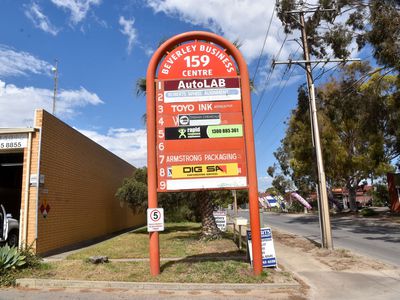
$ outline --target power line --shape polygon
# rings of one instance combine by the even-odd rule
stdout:
[[[265,120],[275,104],[282,93],[288,82],[293,73],[294,69],[292,69],[292,70],[285,82],[284,86],[280,89],[279,93],[277,92],[274,93],[273,99],[269,106],[268,105],[267,111],[262,120],[260,125],[258,126],[256,130],[256,135],[263,124]],[[299,46],[296,51],[289,56],[290,57],[295,57],[301,47],[302,46]],[[281,87],[282,82],[285,75],[288,69],[286,69],[278,86],[278,90],[280,86]]]
[[[335,65],[332,67],[328,69],[326,69],[323,67],[320,73],[316,77],[315,75],[314,82],[315,82],[320,79],[326,74],[333,70],[332,74],[337,70],[339,66],[343,64],[344,63],[340,63],[336,65]],[[326,66],[326,63],[325,64]]]
[[[263,54],[266,43],[269,33],[273,18],[275,11],[276,5],[276,1],[275,4],[272,10],[272,14],[268,25],[266,33],[263,44],[257,63],[255,71],[253,75],[252,80],[254,82],[258,71],[262,55]]]
[[[292,69],[289,75],[286,79],[285,82],[281,88],[281,85],[283,81],[281,80],[277,91],[275,92],[273,100],[270,103],[265,114],[264,115],[262,120],[260,124],[257,128],[255,134],[256,136],[270,113],[277,102],[279,98],[284,90],[290,79],[294,71],[294,69]],[[287,69],[285,72],[286,73]],[[284,77],[285,73],[283,76]]]
[[[273,64],[271,64],[269,70],[269,72],[260,96],[258,99],[256,106],[253,116],[254,119],[258,111],[260,105],[264,96],[266,90],[268,86],[271,81],[272,74],[274,70]],[[280,55],[284,45],[287,39],[288,35],[287,33],[285,36],[285,37],[275,58],[278,59]]]

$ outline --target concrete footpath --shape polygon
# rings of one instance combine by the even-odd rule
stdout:
[[[275,247],[279,261],[284,267],[287,270],[294,273],[298,279],[310,287],[306,294],[306,299],[383,299],[387,300],[392,299],[400,299],[400,269],[396,267],[390,266],[376,262],[378,264],[371,267],[359,266],[344,270],[337,270],[322,262],[314,255],[305,252],[299,251],[299,248],[288,246],[281,243],[275,243]],[[370,259],[365,257],[361,261]]]

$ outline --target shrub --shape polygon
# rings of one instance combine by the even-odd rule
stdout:
[[[10,270],[6,272],[0,271],[0,287],[5,286],[13,286],[15,285],[16,277],[16,271],[14,270]]]
[[[25,258],[26,264],[22,267],[27,268],[36,268],[40,266],[42,259],[34,253],[34,252],[31,245],[27,248],[21,249],[19,250],[22,255],[26,257]]]
[[[8,245],[0,248],[0,286],[8,286],[15,285],[15,281],[19,273],[21,268],[36,268],[40,266],[41,259],[33,253],[31,246],[27,248],[23,249],[19,249],[15,247],[9,247]]]
[[[374,189],[371,194],[372,194],[372,205],[382,207],[387,205],[389,201],[389,195],[388,188],[387,184],[378,184],[374,186]]]
[[[293,201],[289,207],[288,208],[288,212],[302,212],[304,211],[304,207],[301,203],[297,201]]]
[[[368,217],[377,215],[377,212],[370,208],[363,208],[362,210],[361,208],[360,214],[365,217]]]
[[[9,269],[13,269],[21,267],[25,265],[26,263],[26,256],[25,256],[15,247],[10,247],[7,245],[0,248],[0,271],[5,271]]]
[[[192,222],[196,221],[196,217],[195,212],[186,205],[183,205],[174,210],[168,210],[166,211],[165,220],[167,222],[185,222],[189,221]]]

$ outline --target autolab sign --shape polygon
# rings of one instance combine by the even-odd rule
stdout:
[[[244,134],[242,101],[239,72],[230,56],[217,45],[198,41],[194,41],[179,46],[169,53],[162,61],[158,69],[158,76],[156,82],[156,111],[157,181],[159,192],[186,190],[226,188],[244,188],[248,187]]]

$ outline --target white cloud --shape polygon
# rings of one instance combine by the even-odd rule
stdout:
[[[0,112],[1,116],[0,123],[0,127],[20,127],[33,126],[33,113],[35,109],[42,108],[50,112],[52,111],[53,91],[49,89],[44,89],[33,87],[18,87],[12,84],[8,84],[0,80]],[[72,118],[79,113],[78,108],[88,105],[97,105],[104,102],[94,93],[91,93],[82,87],[78,90],[61,90],[57,98],[56,107],[56,115],[62,119],[67,119]]]
[[[135,21],[135,19],[134,18],[130,19],[132,20],[126,19],[122,16],[120,16],[119,20],[119,24],[122,26],[121,33],[127,36],[128,40],[128,45],[127,50],[129,54],[130,54],[134,43],[137,36],[137,32],[133,25]]]
[[[30,6],[26,5],[25,8],[25,15],[33,22],[34,26],[42,30],[55,36],[56,35],[58,34],[59,30],[53,25],[51,23],[47,16],[42,13],[40,6],[33,2]]]
[[[255,0],[204,0],[200,3],[196,0],[147,0],[147,4],[157,13],[162,12],[172,17],[177,17],[184,21],[189,23],[206,27],[217,33],[224,35],[228,40],[233,41],[238,39],[244,44],[240,49],[247,60],[251,60],[258,57],[262,47],[264,40],[268,23],[273,11],[275,1]],[[283,28],[280,21],[275,15],[272,22],[264,52],[272,56],[278,52],[284,38]],[[290,52],[298,46],[294,43],[287,43],[287,46],[283,49],[281,57],[287,57]]]
[[[146,46],[141,46],[142,50],[144,51],[145,55],[149,57],[152,56],[155,51],[153,48]]]
[[[81,22],[86,16],[92,5],[99,5],[101,2],[101,0],[51,0],[53,4],[59,7],[64,9],[69,10],[69,11],[71,15],[71,21],[73,25],[75,25]]]
[[[5,45],[0,45],[0,77],[13,76],[17,76],[26,75],[29,73],[50,75],[51,67],[52,67],[48,62],[41,60],[26,52],[18,52],[11,48]]]
[[[272,186],[272,182],[273,178],[269,176],[260,176],[262,177],[258,177],[258,190],[261,192],[265,192],[266,189]]]
[[[95,131],[89,130],[82,130],[78,129],[81,133],[85,135],[113,153],[137,167],[144,167],[147,163],[147,139],[146,130],[142,129],[126,128],[119,128],[115,129],[111,129],[105,134],[101,134]]]

